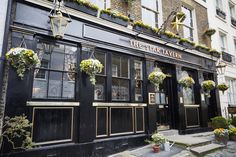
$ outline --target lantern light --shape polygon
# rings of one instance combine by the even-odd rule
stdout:
[[[67,14],[69,18],[64,17],[60,9],[60,6],[61,0],[58,0],[59,4],[58,6],[56,1],[55,6],[50,12],[49,19],[50,17],[51,28],[53,35],[56,38],[60,38],[60,39],[64,37],[65,32],[69,22],[71,22],[71,19],[69,14],[67,13]],[[67,12],[66,9],[64,10]]]
[[[224,75],[226,68],[226,64],[222,61],[220,60],[216,66],[217,71],[219,75]]]

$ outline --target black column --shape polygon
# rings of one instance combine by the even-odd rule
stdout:
[[[95,138],[95,107],[93,107],[94,93],[94,88],[89,79],[88,75],[83,72],[81,72],[80,77],[80,103],[79,122],[79,142],[81,143],[86,142],[90,142],[94,140]],[[87,48],[82,45],[82,49],[81,60],[90,58],[89,57],[91,52],[90,49],[91,48]]]
[[[217,108],[217,114],[215,115],[221,116],[222,115],[221,112],[220,98],[219,94],[219,90],[217,88],[214,92],[216,100],[215,98],[215,104]],[[214,80],[216,83],[217,85],[218,83],[217,74],[215,73],[213,74]]]

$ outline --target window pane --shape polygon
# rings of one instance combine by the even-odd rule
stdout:
[[[194,92],[192,88],[185,88],[187,89],[183,88],[183,92],[184,104],[195,104],[194,99]]]
[[[87,0],[93,4],[97,5],[100,9],[105,9],[105,1],[107,0]]]
[[[62,97],[65,98],[74,98],[75,96],[75,73],[64,73],[63,80],[63,93]]]
[[[50,72],[49,76],[49,80],[48,95],[49,98],[61,98],[62,81],[62,73],[60,72]]]
[[[114,79],[113,77],[112,82],[112,100],[117,100],[128,101],[129,99],[129,82],[128,80]]]
[[[34,78],[33,86],[33,90],[32,97],[35,98],[47,98],[47,93],[48,77],[48,71],[44,71],[43,75],[46,77],[38,79],[40,78],[38,77],[39,78],[35,78],[36,76]],[[40,74],[42,71],[40,72],[39,70]],[[36,70],[38,70],[37,68]]]
[[[76,47],[66,46],[65,47],[65,54],[64,67],[65,65],[64,70],[67,71],[71,71],[75,72],[77,68],[76,61],[77,57],[76,53],[77,49]]]
[[[106,58],[104,53],[95,53],[95,55],[96,59],[97,59],[102,63],[104,67],[101,73],[99,73],[105,75],[106,65],[105,58],[106,60]]]
[[[122,57],[121,60],[121,77],[125,77],[128,78],[129,76],[129,62],[128,58]]]
[[[98,77],[97,75],[96,80],[96,84],[94,90],[94,99],[97,100],[105,100],[105,78],[101,77]]]
[[[112,56],[112,76],[115,77],[120,77],[120,57],[116,56]]]
[[[54,49],[51,55],[51,67],[49,68],[56,70],[64,70],[63,68],[64,64],[63,66],[64,60],[64,46],[62,45],[57,46],[59,47],[54,47]]]
[[[142,67],[142,62],[140,61],[134,61],[135,76],[135,79],[138,80],[142,80],[142,74],[143,76]]]
[[[136,80],[135,93],[135,101],[143,101],[143,91],[142,93],[143,86],[142,88],[143,85],[141,80]]]
[[[146,7],[152,10],[157,11],[157,0],[142,0],[141,2],[142,6]]]
[[[148,10],[144,8],[142,8],[142,19],[143,23],[147,24],[153,27],[155,27],[157,22],[156,19],[156,13],[152,11]]]

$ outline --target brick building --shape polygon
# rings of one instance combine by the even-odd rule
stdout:
[[[11,13],[8,34],[9,42],[5,41],[9,48],[18,46],[24,37],[27,47],[37,52],[42,65],[26,73],[23,80],[18,79],[15,71],[11,68],[9,74],[6,108],[6,115],[11,116],[25,113],[33,123],[32,134],[33,142],[41,146],[30,151],[16,152],[10,156],[32,156],[36,157],[47,156],[67,157],[84,156],[103,156],[129,148],[143,145],[146,138],[155,131],[175,129],[181,134],[205,131],[209,129],[208,124],[209,120],[220,112],[219,97],[217,90],[210,91],[211,98],[204,95],[204,91],[201,87],[201,82],[210,79],[216,81],[217,76],[215,63],[218,56],[194,47],[192,41],[211,47],[209,38],[203,35],[208,28],[207,9],[204,5],[205,1],[197,0],[169,0],[134,0],[129,3],[121,0],[91,0],[91,3],[98,5],[101,9],[97,10],[82,6],[78,3],[69,1],[64,3],[66,10],[62,7],[62,11],[69,13],[72,19],[62,40],[54,38],[50,27],[48,15],[54,4],[45,0],[27,0],[23,1],[12,1],[10,7]],[[95,86],[91,84],[86,74],[80,71],[79,65],[81,60],[90,58],[93,54],[104,66],[102,73],[96,76],[97,82]],[[158,89],[148,80],[149,74],[156,68],[168,76]],[[186,88],[177,82],[186,77],[192,77],[195,83]],[[185,19],[176,25],[174,23],[178,22],[177,13],[184,12]],[[122,13],[130,18],[128,22],[124,20],[120,21],[117,12]],[[105,15],[107,11],[100,11],[109,8],[117,14]],[[144,24],[137,25],[137,20],[142,20]],[[164,34],[165,29],[174,33]],[[158,32],[154,27],[161,28]],[[4,148],[6,153],[10,148]],[[74,71],[69,67],[75,66]]]

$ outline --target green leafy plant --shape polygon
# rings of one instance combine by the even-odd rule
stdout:
[[[134,26],[137,26],[142,27],[147,29],[151,29],[151,26],[147,24],[145,24],[141,21],[136,21],[134,24]]]
[[[236,136],[236,128],[234,127],[232,128],[230,128],[229,131],[229,135],[232,136]]]
[[[93,4],[90,2],[86,0],[68,0],[66,1],[75,2],[79,5],[87,7],[93,9],[91,10],[95,10],[98,11],[99,9],[99,7],[98,6]]]
[[[206,30],[204,34],[208,36],[213,36],[211,35],[215,34],[216,30],[211,28],[210,28]]]
[[[224,95],[224,92],[230,87],[225,83],[221,83],[217,85],[217,88],[223,92]]]
[[[210,96],[210,91],[214,89],[215,87],[216,86],[214,81],[210,80],[206,80],[202,82],[201,85],[205,93],[205,94],[208,98],[212,96]]]
[[[159,28],[155,27],[156,28],[152,28],[152,29],[154,33],[158,33],[159,32]]]
[[[193,46],[195,45],[195,43],[185,38],[181,38],[179,42],[180,43],[186,42],[187,43]]]
[[[16,69],[17,74],[22,80],[24,76],[26,70],[30,70],[32,68],[37,65],[39,66],[40,65],[40,61],[36,53],[32,50],[24,48],[18,47],[16,48],[11,48],[6,54],[6,58],[10,63],[12,67]]]
[[[180,39],[180,37],[172,32],[168,31],[165,31],[163,34],[170,38],[175,38]]]
[[[152,133],[151,140],[146,140],[144,141],[150,144],[159,145],[165,143],[166,139],[163,135],[157,132],[153,134]]]
[[[198,44],[194,47],[197,49],[202,49],[206,51],[210,51],[210,48],[206,46],[201,44]]]
[[[222,53],[214,49],[210,49],[209,53],[210,52],[213,56],[215,54],[220,57],[221,54]]]
[[[211,119],[212,121],[212,128],[214,129],[221,128],[228,129],[229,125],[228,121],[223,117],[222,116],[219,116],[215,117]]]
[[[5,125],[3,126],[3,130],[4,130],[0,136],[1,143],[2,145],[3,139],[6,139],[7,142],[11,144],[13,149],[30,149],[34,147],[34,143],[32,142],[31,133],[29,130],[31,130],[32,125],[29,121],[25,115],[21,115],[23,116],[16,116],[12,118],[6,117],[5,118]],[[20,141],[22,143],[16,143],[15,141],[19,142]]]
[[[80,64],[80,67],[81,71],[85,72],[88,76],[89,74],[90,81],[92,85],[95,85],[96,81],[95,76],[97,73],[101,73],[103,68],[103,66],[100,62],[99,60],[90,58],[91,59],[82,60]]]
[[[193,78],[189,76],[185,76],[187,77],[183,77],[177,82],[184,87],[186,89],[190,87],[194,84],[195,84],[195,82]]]
[[[148,79],[151,83],[155,85],[155,86],[158,90],[160,83],[161,85],[167,76],[165,75],[167,74],[162,73],[164,72],[158,71],[156,68],[149,74]]]
[[[235,115],[232,119],[231,123],[235,128],[236,126],[236,117]]]
[[[115,12],[110,10],[111,9],[105,9],[101,10],[101,13],[104,13],[114,17],[119,18],[125,21],[129,21],[129,18],[126,16],[120,13]]]

